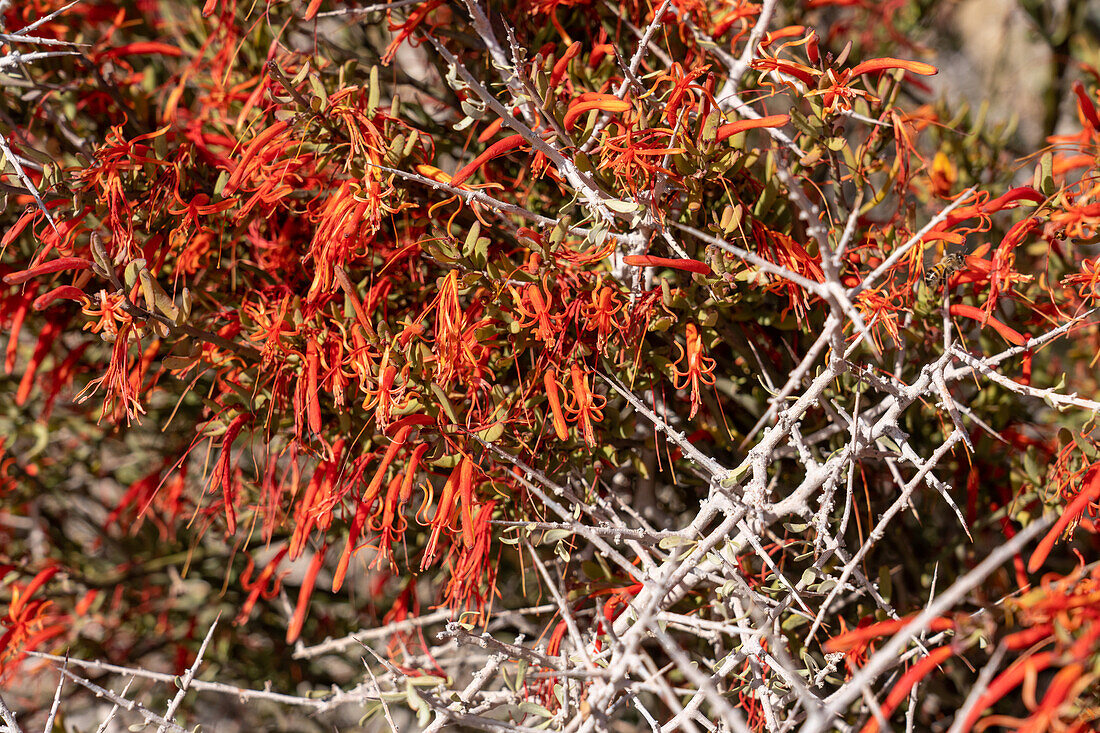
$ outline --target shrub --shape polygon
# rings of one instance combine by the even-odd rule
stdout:
[[[26,679],[73,679],[57,699],[74,712],[108,686],[110,701],[141,700],[130,722],[308,726],[374,716],[374,726],[508,730],[712,729],[813,731],[907,721],[925,729],[1088,727],[1097,715],[1100,603],[1095,514],[1100,501],[1100,455],[1094,435],[1098,286],[1096,154],[1100,131],[1095,85],[1071,89],[1080,129],[1017,164],[1010,131],[926,100],[933,68],[911,41],[916,5],[816,1],[788,9],[765,3],[411,2],[329,9],[320,3],[60,3],[38,0],[4,8],[10,84],[4,97],[7,218],[2,241],[0,315],[7,337],[3,426],[0,674],[28,710],[45,703],[26,689]],[[145,684],[122,692],[117,675],[137,675]]]

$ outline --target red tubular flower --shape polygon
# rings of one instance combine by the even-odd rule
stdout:
[[[295,508],[292,533],[289,545],[289,554],[292,560],[298,558],[307,546],[308,539],[314,528],[326,529],[331,522],[333,512],[350,488],[360,482],[371,455],[361,456],[353,462],[350,469],[344,475],[342,455],[345,442],[343,437],[332,446],[332,459],[321,461],[313,472],[305,492]]]
[[[1011,650],[1022,650],[1031,647],[1047,637],[1049,637],[1053,630],[1053,624],[1045,623],[1006,636],[1002,638],[1001,642],[1006,649]]]
[[[597,622],[598,626],[598,633],[604,633],[607,624],[615,621],[622,612],[628,608],[631,600],[641,592],[644,586],[642,583],[633,583],[626,587],[614,588],[592,594],[588,597],[593,598],[607,592],[610,596],[602,607],[602,613],[603,619]],[[598,654],[602,649],[602,640],[597,638],[593,648]]]
[[[241,413],[234,417],[227,428],[221,443],[221,454],[210,483],[221,488],[227,524],[227,533],[231,535],[235,534],[237,526],[235,508],[236,488],[234,478],[234,466],[232,460],[232,445],[246,424],[251,423],[252,415],[248,413]]]
[[[476,515],[469,517],[471,542],[464,542],[446,591],[446,595],[450,604],[454,607],[460,607],[472,601],[480,605],[485,598],[480,589],[486,579],[491,589],[495,575],[495,569],[490,562],[491,531],[492,527],[490,523],[496,502],[491,500],[479,506]]]
[[[348,538],[334,574],[332,590],[336,592],[341,588],[352,556],[375,501],[379,494],[386,472],[400,450],[405,444],[413,428],[412,424],[404,424],[397,432],[381,460],[372,480],[357,503],[356,513],[350,529]]]
[[[137,395],[138,390],[130,378],[130,362],[128,348],[128,342],[131,325],[127,323],[115,334],[111,359],[104,373],[90,382],[75,400],[83,403],[100,387],[104,387],[104,414],[113,413],[117,408],[126,418],[128,423],[145,412]]]
[[[459,187],[483,165],[494,158],[502,156],[520,147],[527,147],[523,135],[513,134],[493,144],[468,164],[457,171],[450,181],[450,185]]]
[[[610,44],[602,42],[598,42],[593,45],[588,58],[588,66],[591,70],[597,68],[602,60],[609,54],[613,54],[615,47]],[[606,39],[606,29],[601,29],[600,36],[601,39]]]
[[[628,255],[623,258],[623,262],[627,265],[641,267],[665,267],[705,275],[713,274],[712,269],[705,263],[690,259],[676,259],[645,255]]]
[[[183,55],[182,49],[160,42],[149,41],[141,41],[111,48],[99,55],[99,58],[108,59],[115,59],[133,55],[159,55],[173,57],[178,57]]]
[[[456,501],[466,502],[465,497],[472,497],[473,465],[472,459],[464,455],[457,466],[451,472],[440,497],[436,513],[430,523],[432,529],[421,564],[421,571],[432,565],[438,553],[439,539],[442,532],[445,528],[449,528],[454,513]]]
[[[381,61],[384,66],[389,65],[392,61],[399,47],[414,34],[432,12],[443,5],[443,0],[428,0],[428,2],[416,5],[414,9],[405,16],[404,22],[400,23],[391,21],[388,26],[394,37],[382,57]]]
[[[422,414],[414,414],[401,418],[390,425],[384,431],[387,435],[391,435],[401,436],[404,429],[408,428],[410,429],[416,426],[426,426],[435,424],[435,419],[428,415]],[[405,438],[399,437],[398,439],[404,442]],[[409,434],[405,431],[405,435]]]
[[[560,329],[560,315],[551,313],[552,299],[549,288],[544,277],[543,284],[547,292],[545,298],[538,284],[533,283],[526,286],[521,296],[513,287],[509,287],[516,302],[515,307],[518,314],[517,323],[522,329],[535,325],[535,336],[545,342],[547,348],[552,348],[556,343]]]
[[[670,126],[674,126],[677,120],[686,112],[696,107],[696,95],[703,88],[695,81],[701,76],[708,72],[708,65],[699,65],[686,72],[678,62],[673,62],[668,72],[660,74],[655,81],[654,88],[666,81],[671,81],[671,88],[666,95],[664,107],[664,119]]]
[[[719,127],[716,134],[716,142],[721,142],[734,135],[750,129],[782,127],[789,122],[789,115],[779,114],[753,119],[745,119],[726,124]]]
[[[907,698],[911,689],[933,670],[938,666],[954,655],[955,651],[950,644],[930,651],[925,657],[911,667],[891,689],[881,708],[882,717],[888,719],[901,702]],[[879,726],[878,720],[873,716],[861,730],[861,733],[877,733]]]
[[[333,277],[336,270],[342,268],[367,247],[381,224],[385,210],[381,186],[375,178],[368,176],[360,182],[345,180],[317,208],[311,219],[314,224],[313,236],[310,245],[310,257],[314,265],[313,281],[307,293],[311,301],[327,296],[333,289]],[[341,282],[344,291],[348,293],[350,282]],[[377,285],[390,282],[389,278],[383,278]]]
[[[594,423],[600,422],[603,418],[602,410],[606,405],[606,398],[592,393],[589,389],[586,379],[578,363],[574,363],[571,367],[571,381],[573,389],[570,394],[571,398],[565,406],[565,412],[575,422],[579,425],[581,433],[586,443],[593,448],[597,445],[594,427]]]
[[[473,477],[474,465],[472,460],[466,459],[461,465],[463,471],[460,477],[460,521],[463,544],[466,549],[472,548],[474,543],[474,512]]]
[[[898,298],[891,297],[891,293],[884,293],[875,289],[868,289],[860,292],[856,300],[855,305],[866,321],[875,323],[875,327],[871,332],[871,336],[875,344],[880,350],[884,349],[880,333],[883,329],[889,334],[895,343],[899,343],[899,313],[902,309],[898,302]]]
[[[813,88],[816,84],[815,79],[821,76],[822,72],[807,66],[793,62],[776,58],[767,57],[754,60],[751,65],[753,69],[768,71],[776,71],[797,78],[808,88]]]
[[[36,345],[29,362],[26,366],[15,396],[15,404],[19,406],[24,405],[32,390],[38,370],[45,358],[56,341],[62,334],[64,324],[56,320],[48,320],[43,326],[39,333]]]
[[[392,564],[391,553],[392,542],[405,533],[408,524],[402,512],[403,508],[411,498],[414,482],[419,471],[422,458],[432,446],[427,443],[421,443],[414,448],[408,460],[405,470],[394,477],[387,490],[387,494],[380,515],[376,512],[368,528],[380,532],[377,558],[372,567],[379,565],[388,558]]]
[[[64,285],[55,288],[48,292],[36,298],[32,305],[33,309],[37,311],[41,311],[47,308],[57,300],[62,299],[66,299],[78,301],[85,303],[89,302],[88,296],[82,289],[69,285]]]
[[[685,326],[686,349],[676,342],[680,355],[676,362],[672,365],[673,375],[673,384],[676,389],[690,389],[691,408],[689,418],[694,418],[701,404],[700,385],[712,386],[715,382],[713,371],[716,365],[715,360],[703,355],[703,345],[701,337],[696,326],[690,322]]]
[[[51,565],[37,573],[27,586],[21,590],[13,588],[11,601],[9,605],[8,618],[14,620],[20,615],[28,600],[61,569],[59,565]]]
[[[1039,544],[1029,560],[1027,567],[1029,572],[1035,572],[1042,566],[1054,545],[1070,524],[1077,520],[1083,515],[1090,505],[1100,501],[1100,462],[1091,465],[1091,481],[1086,473],[1085,480],[1087,484],[1067,506],[1058,519]]]
[[[563,120],[563,126],[567,131],[571,130],[577,119],[581,116],[593,110],[598,110],[610,113],[620,113],[628,111],[632,108],[630,103],[608,94],[600,94],[598,95],[590,95],[590,98],[576,101],[571,105]]]
[[[547,368],[544,377],[544,384],[550,407],[553,426],[558,438],[563,441],[568,440],[569,434],[559,395],[559,386],[557,382],[556,371],[552,368]]]
[[[950,309],[950,314],[971,319],[983,323],[988,322],[1001,336],[1014,345],[1021,346],[1027,343],[1027,338],[1014,329],[995,318],[989,316],[982,310],[966,304],[951,304]]]
[[[666,158],[686,152],[684,148],[671,146],[672,130],[668,128],[655,128],[639,131],[626,127],[619,135],[606,135],[599,149],[600,161],[597,169],[612,171],[620,184],[637,191],[649,188],[657,174],[672,175],[671,171],[663,165]]]
[[[1090,259],[1084,259],[1081,264],[1081,272],[1063,278],[1062,283],[1065,286],[1078,285],[1078,295],[1084,300],[1093,300],[1100,299],[1100,256]]]
[[[812,64],[816,65],[820,62],[821,54],[820,55],[819,40],[816,31],[811,31],[808,37],[806,48],[807,57]]]
[[[934,66],[921,62],[886,57],[877,59],[872,59],[859,64],[851,69],[849,73],[852,77],[867,73],[899,68],[911,73],[921,75],[934,75],[939,72]]]
[[[552,90],[558,86],[567,69],[569,62],[579,54],[582,48],[583,43],[576,41],[569,46],[561,57],[554,64],[550,77],[548,88]]]
[[[582,312],[585,319],[584,328],[588,331],[596,330],[597,338],[597,349],[602,352],[610,335],[614,333],[620,334],[622,328],[618,314],[622,311],[623,305],[619,298],[616,290],[608,286],[602,286],[593,291],[591,302],[584,307]]]
[[[11,273],[3,277],[3,282],[7,284],[20,284],[38,276],[66,270],[83,270],[88,269],[92,266],[92,262],[84,258],[76,257],[61,257],[20,272]]]
[[[823,646],[825,651],[831,653],[841,651],[847,652],[864,646],[872,639],[895,634],[909,624],[915,618],[915,614],[899,619],[892,619],[875,623],[871,625],[854,629],[837,635],[827,640]],[[936,632],[954,629],[956,625],[952,619],[945,617],[933,619],[927,628]]]
[[[318,389],[319,351],[316,339],[310,337],[306,344],[306,374],[307,380],[305,396],[309,428],[315,434],[321,433],[321,420]]]
[[[274,598],[279,592],[283,575],[276,575],[279,566],[286,557],[288,550],[284,545],[271,560],[261,573],[252,582],[251,577],[254,566],[253,558],[249,555],[246,568],[240,577],[241,588],[249,593],[240,611],[234,620],[234,624],[241,625],[247,621],[255,605],[261,596],[268,600]]]
[[[410,473],[415,473],[415,468],[411,466],[404,472],[396,474],[391,480],[387,488],[386,495],[381,504],[381,509],[375,512],[367,526],[370,530],[380,532],[377,556],[371,567],[379,567],[384,560],[388,560],[392,563],[391,552],[392,542],[397,536],[402,535],[407,527],[407,522],[399,512],[403,503],[401,499],[401,491]],[[417,448],[426,448],[430,446],[424,445]]]
[[[298,640],[302,629],[308,608],[310,599],[314,589],[317,577],[323,564],[328,545],[324,544],[319,551],[315,553],[307,569],[299,594],[295,610],[287,630],[286,643],[291,644]]]
[[[993,213],[1004,209],[1009,208],[1008,204],[1014,204],[1018,201],[1023,200],[1027,200],[1037,204],[1042,204],[1045,198],[1042,194],[1029,186],[1023,186],[1012,189],[996,199],[990,201],[980,208],[983,213]]]
[[[503,126],[503,118],[497,118],[487,126],[479,135],[477,139],[479,143],[486,143],[498,133],[499,133]],[[417,165],[418,171],[422,167],[427,168],[431,168],[431,166],[427,166]]]
[[[1028,279],[1014,271],[1013,267],[1015,260],[1015,249],[1025,238],[1028,234],[1039,226],[1040,220],[1036,217],[1031,217],[1018,222],[1011,227],[996,249],[992,258],[991,266],[989,292],[986,302],[983,307],[983,312],[988,316],[997,305],[1000,295],[1015,281]]]
[[[246,148],[228,180],[224,189],[224,194],[228,195],[236,191],[247,173],[258,168],[252,162],[254,158],[269,147],[273,140],[287,131],[289,124],[285,119],[273,123],[256,135]]]
[[[26,210],[17,220],[0,238],[0,250],[5,249],[23,233],[27,226],[37,222],[42,216],[42,212],[38,209],[33,207]]]
[[[1082,117],[1092,129],[1094,131],[1100,131],[1100,119],[1094,102],[1090,97],[1080,81],[1074,81],[1072,89],[1077,98],[1078,108]]]
[[[16,294],[4,300],[1,315],[7,317],[10,313],[10,319],[8,327],[9,335],[5,352],[4,373],[10,375],[14,368],[16,360],[20,333],[27,314],[37,288],[37,283],[27,287],[26,292]]]
[[[71,628],[71,619],[58,613],[52,600],[34,597],[37,592],[42,589],[49,580],[61,570],[61,565],[51,564],[36,574],[24,588],[14,582],[10,587],[11,596],[7,612],[0,619],[5,632],[0,635],[0,678],[4,677],[15,668],[24,657],[27,650],[33,650],[50,639],[58,636]],[[13,566],[0,566],[5,575]],[[57,623],[65,620],[69,623]]]

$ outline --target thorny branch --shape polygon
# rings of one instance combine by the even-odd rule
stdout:
[[[894,332],[894,369],[881,368],[879,331],[896,325],[888,305],[905,298],[907,330],[916,331],[913,282],[903,271],[932,242],[958,235],[941,231],[965,205],[986,217],[975,188],[966,188],[917,227],[898,216],[888,255],[862,262],[864,202],[886,197],[875,178],[833,162],[831,196],[802,172],[814,159],[781,124],[763,128],[773,189],[804,258],[779,256],[748,235],[740,219],[681,221],[669,212],[688,211],[690,185],[672,175],[673,161],[695,132],[694,108],[669,122],[651,197],[616,191],[588,160],[618,127],[606,109],[576,147],[565,124],[552,116],[555,99],[537,97],[512,28],[487,4],[463,0],[470,31],[502,86],[477,78],[473,61],[422,28],[412,31],[482,105],[553,170],[552,184],[579,206],[590,228],[463,185],[370,160],[363,167],[450,197],[480,214],[489,211],[518,231],[524,223],[578,237],[605,236],[623,252],[642,252],[655,233],[680,258],[663,264],[698,278],[701,305],[682,341],[669,340],[683,354],[683,382],[670,399],[645,370],[616,369],[602,343],[563,354],[562,319],[546,303],[568,300],[545,276],[556,250],[544,241],[523,280],[506,272],[493,285],[522,299],[522,319],[538,325],[530,365],[517,358],[506,366],[539,373],[491,397],[522,404],[525,417],[544,409],[560,442],[585,443],[592,470],[543,461],[540,440],[511,443],[496,412],[482,425],[450,404],[447,389],[481,370],[426,387],[407,375],[408,356],[386,347],[378,372],[389,369],[389,385],[363,402],[388,442],[372,491],[378,495],[393,457],[422,439],[425,450],[408,459],[409,481],[425,453],[460,444],[457,468],[432,453],[424,508],[432,507],[434,488],[462,492],[474,470],[520,490],[525,513],[486,513],[485,524],[519,566],[522,581],[543,593],[538,606],[519,608],[493,586],[488,606],[466,619],[449,606],[307,646],[297,638],[292,657],[304,663],[364,647],[370,680],[316,698],[196,679],[217,626],[215,622],[183,676],[32,652],[33,658],[178,687],[163,717],[62,667],[62,674],[167,732],[188,693],[217,693],[322,712],[344,705],[375,706],[393,724],[389,703],[403,698],[431,733],[453,725],[497,731],[612,731],[629,710],[651,730],[820,731],[870,720],[887,725],[889,684],[936,652],[925,633],[1055,522],[1052,516],[1033,521],[940,590],[933,582],[925,611],[903,619],[888,588],[892,575],[912,569],[872,565],[909,515],[973,539],[979,522],[951,494],[983,431],[1007,444],[976,406],[984,388],[1044,401],[1056,410],[1100,411],[1100,402],[1011,377],[1004,364],[1083,327],[1091,311],[990,357],[961,347],[951,315],[952,291],[942,282],[942,341]],[[690,14],[663,0],[642,27],[626,22],[638,41],[607,103],[631,99],[631,113],[663,115],[658,87],[647,93],[646,60],[671,61],[660,39],[669,13],[727,75],[720,90],[684,84],[723,112],[758,121],[765,116],[747,101],[749,73],[771,58],[769,28],[780,4],[766,0],[742,30],[739,55],[707,36]],[[729,325],[745,349],[725,365],[757,359],[759,386],[708,371],[706,350],[735,350],[734,339],[702,341],[697,324],[716,323],[729,304],[753,288],[798,293],[790,308],[818,332],[803,340],[777,335],[762,358],[764,324]],[[840,670],[845,654],[828,650],[817,637],[842,638],[837,612],[856,607],[899,624],[865,662]],[[649,328],[635,312],[644,289],[639,275],[624,306],[594,290],[593,303],[559,303],[572,319],[584,308],[602,312],[611,329]],[[258,363],[260,351],[143,308],[125,296],[128,313]],[[320,378],[346,379],[336,351],[314,345],[296,407],[308,412]],[[433,315],[407,320],[392,342],[418,341],[420,361],[445,360],[423,334],[456,316],[436,305]],[[593,415],[620,430],[615,440],[648,451],[649,463],[594,446],[580,425]],[[344,134],[271,60],[266,67],[285,93],[334,135]],[[454,304],[496,271],[443,263]],[[686,505],[673,514],[631,504],[630,490],[644,481]],[[456,330],[458,349],[471,349],[480,327],[497,317],[495,302]],[[1000,646],[954,721],[957,730],[1003,660]],[[417,9],[403,1],[319,14],[329,19],[384,9],[400,20]],[[888,131],[895,121],[869,102],[863,114],[842,108],[836,114]],[[334,292],[360,308],[344,263],[333,263]],[[545,353],[574,368],[563,409],[556,380]],[[45,205],[2,135],[0,148],[44,213]],[[700,402],[722,399],[707,430],[691,430]],[[816,100],[843,71],[806,67],[822,88],[804,91]],[[721,430],[738,437],[724,453],[707,450],[708,439]],[[734,265],[724,279],[698,253],[709,250]],[[400,667],[366,645],[383,640],[404,657]],[[857,484],[880,495],[874,514],[858,502]],[[766,393],[758,411],[736,400],[758,386]],[[940,429],[913,439],[930,414],[941,421]],[[113,267],[101,273],[118,292],[128,292]],[[20,729],[1,699],[0,716],[10,731]],[[473,521],[469,494],[460,503],[461,522]],[[437,531],[457,524],[436,506]],[[671,314],[671,286],[653,300]],[[510,338],[530,329],[509,315]],[[357,535],[347,540],[349,557],[366,546]],[[663,259],[635,254],[641,266],[656,267]],[[905,369],[918,348],[930,349],[913,369]],[[311,411],[309,429],[321,434],[320,412]],[[871,295],[888,304],[866,316]],[[746,409],[729,421],[722,404]],[[408,637],[423,634],[427,645],[413,649]],[[349,507],[363,494],[357,485],[345,498]],[[441,409],[420,413],[433,394]],[[386,500],[406,487],[394,478]],[[475,540],[448,535],[469,551]],[[676,494],[681,480],[699,492]],[[284,597],[287,617],[302,618]],[[845,142],[838,128],[829,144]]]

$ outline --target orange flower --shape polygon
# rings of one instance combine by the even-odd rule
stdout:
[[[659,172],[667,175],[672,172],[662,166],[663,159],[669,156],[684,152],[684,148],[669,146],[672,130],[665,128],[655,128],[640,131],[629,129],[617,135],[609,135],[601,144],[599,150],[601,158],[598,168],[602,170],[612,170],[620,182],[634,190],[647,189],[655,174]],[[613,126],[622,129],[621,125]]]
[[[131,378],[131,368],[128,349],[128,337],[131,326],[127,325],[118,332],[114,341],[111,359],[104,373],[91,381],[75,400],[79,403],[84,402],[102,386],[104,390],[104,400],[103,415],[115,412],[116,408],[124,415],[128,424],[145,412],[138,397],[138,387]]]
[[[672,367],[673,373],[673,385],[677,390],[690,388],[691,409],[689,419],[694,418],[701,404],[700,385],[712,386],[715,382],[713,371],[716,365],[715,360],[703,355],[703,345],[701,337],[696,326],[689,322],[685,327],[686,349],[676,342],[676,346],[681,354]]]
[[[582,372],[579,364],[575,363],[571,367],[571,381],[573,389],[570,395],[571,399],[565,406],[565,412],[575,422],[579,425],[582,436],[590,447],[595,447],[597,443],[593,424],[600,422],[603,418],[602,411],[606,404],[606,398],[594,394],[590,391],[585,377]]]
[[[1055,544],[1088,510],[1090,506],[1100,505],[1100,461],[1092,463],[1083,460],[1078,466],[1077,461],[1081,459],[1081,454],[1075,442],[1063,448],[1049,474],[1054,491],[1068,502],[1058,519],[1039,544],[1029,560],[1027,567],[1029,572],[1035,572],[1040,569]]]
[[[860,292],[856,299],[855,306],[866,321],[875,320],[875,328],[871,332],[871,336],[877,348],[881,351],[883,347],[879,329],[885,330],[891,337],[895,343],[899,343],[898,314],[902,309],[897,298],[892,298],[884,296],[881,291],[868,289]]]
[[[789,115],[780,114],[751,119],[738,120],[721,126],[717,129],[715,142],[721,142],[734,135],[750,129],[781,127],[787,124],[790,120]]]
[[[588,331],[596,330],[597,338],[597,349],[602,352],[606,345],[608,337],[613,333],[621,333],[621,325],[617,316],[622,311],[623,305],[614,289],[608,286],[602,286],[592,292],[591,302],[583,308],[582,313],[585,319],[584,328]]]
[[[500,157],[520,147],[528,147],[522,135],[514,134],[503,139],[493,144],[468,164],[457,171],[450,181],[450,186],[459,187],[487,162],[495,158]]]
[[[472,539],[473,526],[466,526],[471,520],[473,494],[474,468],[473,460],[467,456],[463,456],[459,463],[452,471],[444,487],[436,513],[430,523],[432,529],[421,564],[422,570],[430,566],[438,554],[439,540],[444,529],[449,529],[452,519],[455,515],[456,503],[460,505],[462,530],[465,544]]]
[[[1078,285],[1078,296],[1085,300],[1100,300],[1100,256],[1095,258],[1083,260],[1080,273],[1065,277],[1061,282],[1064,286]]]
[[[966,317],[982,323],[985,319],[1004,339],[1017,346],[1021,346],[1027,343],[1027,338],[1011,327],[995,318],[987,316],[985,312],[973,306],[962,304],[951,304],[949,313],[953,316]]]
[[[52,600],[32,597],[62,568],[57,565],[50,565],[36,574],[25,587],[13,583],[10,588],[11,596],[8,611],[1,619],[5,632],[0,637],[0,678],[13,671],[25,655],[25,651],[34,649],[46,641],[63,633],[71,627],[71,619],[58,614]]]
[[[712,269],[705,263],[690,259],[676,259],[645,255],[628,255],[623,258],[623,262],[627,265],[641,267],[665,267],[705,275],[712,275]]]
[[[555,345],[560,329],[560,315],[551,313],[552,298],[549,287],[544,278],[543,285],[546,289],[546,297],[537,284],[530,284],[525,287],[521,296],[513,287],[509,286],[513,296],[516,300],[515,308],[519,316],[516,321],[520,328],[535,326],[535,336],[544,341],[547,347],[551,348]]]
[[[571,104],[563,120],[563,126],[566,131],[571,130],[577,118],[592,110],[598,110],[610,113],[621,113],[631,110],[631,103],[609,94],[591,94],[587,93]]]
[[[551,411],[552,422],[558,438],[563,441],[568,440],[569,434],[561,403],[555,369],[549,367],[544,374],[544,383]]]
[[[314,556],[306,572],[299,594],[297,604],[286,634],[286,643],[291,644],[298,640],[303,626],[311,597],[316,583],[317,576],[323,564],[324,558],[328,548],[326,543]]]

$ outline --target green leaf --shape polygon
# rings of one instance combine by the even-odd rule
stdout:
[[[543,537],[541,544],[549,544],[570,537],[575,533],[572,530],[561,528],[547,530]]]
[[[1043,482],[1039,466],[1035,457],[1035,449],[1030,446],[1024,455],[1024,467],[1025,473],[1032,484],[1036,486],[1041,486]]]
[[[1053,153],[1049,151],[1042,155],[1037,172],[1039,184],[1037,189],[1045,196],[1052,196],[1057,190],[1057,185],[1054,178],[1053,167]]]
[[[678,547],[689,546],[693,546],[697,544],[697,541],[684,537],[676,535],[662,537],[658,544],[661,549],[672,549]]]
[[[437,687],[448,683],[447,678],[431,675],[423,675],[409,678],[409,683],[415,687],[428,688]]]
[[[521,712],[528,715],[534,715],[545,718],[552,717],[553,714],[546,708],[532,701],[523,701],[518,704],[517,709]]]
[[[457,414],[445,391],[436,383],[432,381],[430,388],[438,404],[450,421],[454,424],[458,424],[459,422]]]
[[[1088,459],[1090,463],[1100,459],[1100,454],[1095,447],[1087,441],[1078,433],[1074,431],[1073,436],[1073,441],[1084,456]]]
[[[602,202],[607,208],[618,213],[627,214],[636,213],[643,206],[637,203],[613,199],[604,199]]]

